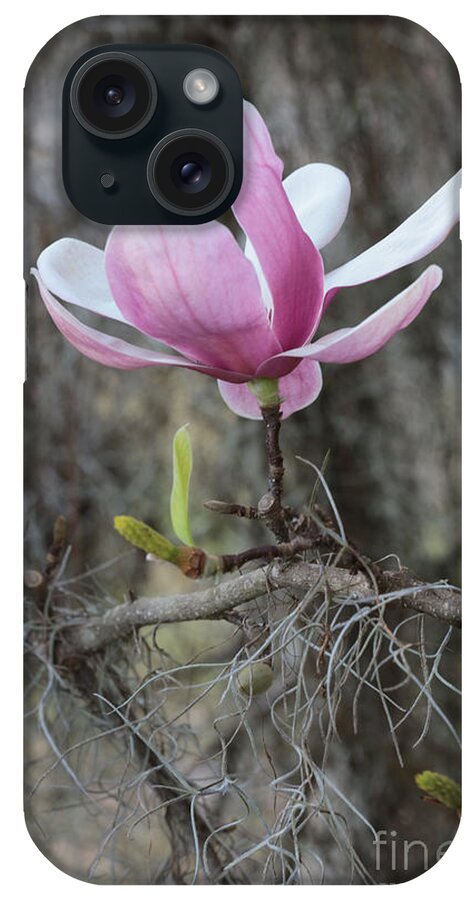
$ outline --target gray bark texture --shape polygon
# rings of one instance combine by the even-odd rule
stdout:
[[[370,580],[363,572],[353,574],[347,570],[328,566],[324,568],[302,562],[287,564],[284,568],[276,565],[250,572],[200,591],[167,597],[144,597],[113,608],[102,616],[90,617],[83,623],[77,622],[69,630],[72,648],[74,652],[88,653],[95,652],[112,642],[132,635],[136,628],[179,622],[225,618],[224,614],[243,604],[283,588],[299,592],[314,591],[323,601],[326,592],[369,605],[379,602]],[[404,572],[381,573],[386,578],[388,591],[396,592],[411,587],[416,588],[413,594],[396,599],[397,604],[434,617],[445,623],[461,627],[461,600],[458,592],[444,585],[434,588],[418,581]]]

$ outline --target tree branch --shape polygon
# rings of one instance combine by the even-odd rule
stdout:
[[[73,655],[95,652],[111,642],[129,634],[136,628],[173,622],[216,619],[238,606],[278,589],[286,589],[299,592],[315,589],[319,592],[327,590],[335,596],[343,595],[355,601],[376,603],[378,598],[367,574],[361,571],[353,573],[346,569],[335,567],[324,567],[303,562],[293,562],[284,566],[279,563],[247,573],[204,590],[175,596],[139,598],[133,602],[115,607],[102,615],[75,623],[67,623],[62,633],[66,643],[65,652]],[[428,585],[418,580],[406,570],[395,572],[381,572],[385,582],[385,594],[415,588],[414,592],[395,599],[396,604],[436,617],[445,623],[461,627],[461,598],[458,591],[446,585]]]
[[[280,543],[285,542],[290,538],[282,506],[282,496],[284,472],[284,461],[279,442],[279,437],[281,425],[281,409],[279,403],[272,406],[261,406],[261,412],[265,427],[265,443],[268,466],[268,493],[263,497],[258,505],[258,514],[273,532]]]
[[[306,550],[315,549],[315,543],[312,539],[301,537],[297,537],[290,541],[285,543],[263,545],[250,548],[237,554],[222,555],[218,557],[220,572],[227,573],[242,568],[247,562],[261,560],[267,563],[276,558],[285,559],[289,559]]]

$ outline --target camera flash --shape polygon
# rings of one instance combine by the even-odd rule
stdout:
[[[183,89],[186,97],[193,103],[199,105],[203,105],[211,103],[217,96],[219,89],[219,83],[217,78],[210,70],[204,69],[194,69],[186,75],[183,84]]]

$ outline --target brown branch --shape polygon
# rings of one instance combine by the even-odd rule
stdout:
[[[288,525],[289,513],[282,505],[283,480],[285,471],[283,457],[279,442],[282,415],[279,403],[269,406],[261,406],[261,411],[265,427],[265,443],[268,471],[267,479],[268,485],[268,491],[260,500],[257,507],[215,500],[205,501],[203,505],[209,510],[216,513],[251,519],[260,519],[272,531],[279,543],[283,544],[289,541],[289,529]]]
[[[298,537],[287,543],[273,544],[253,547],[237,554],[223,555],[219,556],[219,564],[220,570],[224,573],[230,572],[241,568],[246,562],[261,560],[268,562],[276,558],[289,559],[301,552],[311,549],[314,545],[313,541],[307,538]]]
[[[279,437],[281,425],[281,413],[280,404],[273,406],[261,408],[262,415],[265,426],[265,444],[268,463],[268,489],[279,503],[281,502],[282,492],[282,485],[284,474],[284,463],[279,441]]]
[[[256,519],[259,517],[257,508],[250,506],[234,503],[230,503],[217,500],[204,501],[203,506],[210,511],[223,515],[231,515],[237,517],[251,519]]]
[[[118,606],[99,616],[73,624],[69,623],[63,629],[64,653],[74,655],[95,652],[111,642],[129,635],[138,627],[183,621],[216,619],[238,606],[278,589],[286,589],[298,592],[314,589],[322,593],[326,589],[333,595],[371,604],[379,601],[367,575],[361,571],[353,573],[346,569],[334,567],[324,567],[299,561],[284,566],[278,562],[267,568],[260,568],[202,591],[174,596],[140,598],[131,603]],[[385,573],[388,593],[413,587],[415,591],[393,601],[398,605],[433,616],[448,624],[461,626],[461,597],[457,591],[447,586],[427,586],[405,570]]]
[[[279,442],[282,415],[280,405],[260,407],[265,427],[265,444],[268,467],[268,493],[263,497],[258,506],[259,515],[275,535],[278,541],[282,543],[289,540],[289,533],[282,507],[282,496],[284,472],[284,461]]]
[[[187,577],[194,580],[210,577],[219,573],[223,574],[240,569],[248,562],[260,560],[269,562],[274,558],[289,559],[306,550],[317,547],[316,541],[308,537],[298,536],[290,542],[255,546],[236,554],[210,555],[202,548],[194,547],[182,547],[177,549],[176,557],[173,562]]]

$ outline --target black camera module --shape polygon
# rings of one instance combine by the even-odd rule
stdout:
[[[150,155],[147,167],[147,177],[150,190],[157,201],[167,210],[187,216],[201,215],[212,211],[222,204],[229,193],[234,180],[234,164],[230,152],[224,143],[214,135],[200,130],[185,129],[168,135],[159,142]]]
[[[151,72],[143,62],[130,54],[121,52],[98,53],[84,63],[77,72],[72,81],[70,93],[71,104],[74,114],[81,125],[93,135],[108,139],[121,139],[135,134],[145,127],[153,115],[157,104],[157,88],[155,80]]]
[[[121,44],[95,46],[73,62],[66,76],[63,88],[62,144],[63,178],[66,192],[74,207],[89,219],[108,225],[160,225],[201,224],[221,216],[232,204],[240,190],[243,167],[243,96],[238,74],[229,61],[215,49],[193,44]]]

